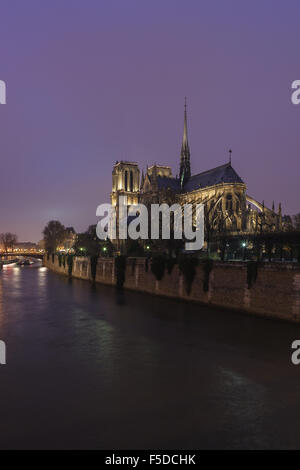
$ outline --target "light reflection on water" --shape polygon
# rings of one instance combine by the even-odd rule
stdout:
[[[108,449],[129,448],[300,448],[298,433],[298,416],[300,412],[300,369],[290,364],[290,345],[295,338],[300,338],[299,326],[209,309],[199,305],[183,303],[132,292],[118,292],[107,286],[93,286],[84,281],[72,280],[52,273],[42,267],[14,268],[0,272],[0,338],[7,343],[7,365],[0,368],[0,448],[104,448]],[[26,429],[19,423],[26,423]]]
[[[4,316],[3,299],[3,289],[1,279],[0,282],[0,332],[4,321]]]

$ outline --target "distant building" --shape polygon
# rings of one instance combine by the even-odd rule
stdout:
[[[35,253],[43,250],[39,245],[39,244],[31,242],[16,242],[13,247],[13,252],[23,254],[23,253],[27,254],[26,253],[30,254],[31,253]],[[4,247],[0,246],[0,251],[4,251]],[[12,249],[8,250],[11,251],[11,250]]]
[[[37,244],[32,242],[17,242],[16,244],[15,242],[14,248],[15,252],[16,250],[23,251],[30,251],[37,250]]]

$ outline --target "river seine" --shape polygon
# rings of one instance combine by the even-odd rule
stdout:
[[[300,367],[291,364],[291,343],[300,337],[300,326],[205,307],[127,291],[120,293],[113,288],[76,280],[71,281],[36,265],[30,267],[5,267],[0,274],[0,339],[6,343],[6,365],[0,365],[0,448],[131,449],[300,448]]]

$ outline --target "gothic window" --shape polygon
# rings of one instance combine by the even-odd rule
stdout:
[[[228,194],[226,198],[226,210],[232,210],[232,195],[230,194]]]
[[[130,191],[133,192],[133,171],[130,171]]]
[[[240,209],[240,205],[239,201],[236,201],[236,211],[238,212]]]
[[[125,191],[129,190],[128,189],[128,173],[126,169],[125,174]]]

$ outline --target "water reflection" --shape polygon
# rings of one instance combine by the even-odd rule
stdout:
[[[3,299],[3,290],[2,279],[0,276],[0,332],[4,321],[4,316]],[[1,272],[0,275],[1,277]]]
[[[0,338],[7,342],[8,364],[0,370],[0,447],[51,448],[220,448],[296,448],[300,446],[297,416],[300,412],[299,394],[300,390],[299,370],[290,363],[290,345],[293,339],[300,336],[299,326],[209,309],[205,307],[127,291],[120,292],[109,286],[94,285],[54,274],[41,267],[33,268],[4,269],[0,274]],[[26,422],[26,434],[20,431],[20,422]]]
[[[39,267],[37,271],[38,271],[38,286],[41,294],[46,285],[47,279],[47,268],[45,267]]]

